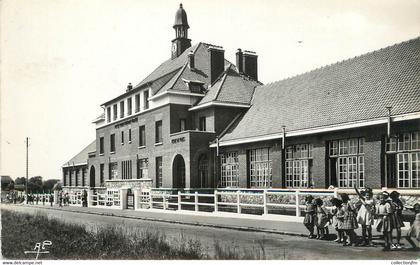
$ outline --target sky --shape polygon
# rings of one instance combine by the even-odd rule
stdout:
[[[123,93],[128,83],[138,83],[165,60],[170,58],[171,42],[175,35],[172,26],[180,1],[163,0],[0,0],[0,175],[9,175],[13,178],[25,176],[25,138],[29,136],[29,176],[41,175],[44,179],[61,178],[61,166],[95,139],[95,127],[92,121],[102,113],[101,104]],[[258,54],[258,74],[261,82],[265,84],[298,74],[420,36],[420,0],[355,0],[351,1],[307,0],[254,0],[207,1],[185,0],[183,6],[187,13],[190,27],[189,33],[192,43],[203,42],[223,46],[227,60],[235,63],[235,53],[238,48],[254,51]]]

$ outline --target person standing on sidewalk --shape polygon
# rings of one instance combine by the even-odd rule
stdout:
[[[393,228],[395,228],[397,234],[396,239],[397,243],[395,244],[391,244],[391,249],[400,249],[402,248],[400,244],[401,236],[401,227],[405,226],[402,220],[402,216],[403,204],[401,200],[400,199],[400,193],[396,191],[392,191],[390,194],[390,197],[392,201],[393,211],[394,209],[393,214],[391,217],[391,221]],[[391,236],[392,238],[392,233]]]
[[[342,220],[339,220],[341,219],[337,217],[339,211],[341,211],[343,212],[342,207],[342,201],[336,198],[332,198],[331,201],[331,202],[333,206],[331,213],[332,219],[332,224],[335,229],[337,232],[337,239],[333,242],[343,243],[347,240],[346,239],[344,234],[344,231],[340,228],[342,228]],[[344,214],[344,213],[341,214],[345,215]]]
[[[316,207],[313,202],[313,196],[311,195],[309,195],[305,197],[305,217],[303,222],[305,226],[308,230],[310,234],[309,234],[308,238],[313,239],[311,238],[315,238],[314,233],[315,218],[316,212]]]
[[[384,240],[385,242],[385,246],[383,249],[384,251],[388,251],[390,250],[390,246],[392,242],[392,234],[391,217],[393,214],[393,210],[391,204],[392,203],[388,200],[389,196],[388,192],[384,191],[383,193],[379,195],[380,204],[376,207],[376,214],[378,217],[377,231],[383,233]]]
[[[54,197],[50,192],[49,199],[50,205],[52,208],[53,205]]]
[[[411,226],[407,232],[406,240],[412,245],[414,249],[418,250],[420,246],[420,213],[417,213],[415,217],[415,219]],[[412,238],[416,239],[418,242],[416,245],[412,239]]]
[[[315,222],[317,229],[317,239],[321,239],[321,240],[325,239],[326,233],[326,227],[328,226],[329,220],[327,211],[323,205],[323,202],[321,198],[317,198],[315,199],[316,211],[316,215]]]
[[[63,193],[64,192],[60,191],[59,196],[59,207],[63,207]]]
[[[348,195],[346,194],[341,194],[341,199],[343,203],[342,207],[343,211],[340,211],[338,217],[342,218],[343,221],[342,228],[345,232],[349,240],[349,242],[344,242],[343,246],[347,246],[356,245],[356,241],[357,237],[356,233],[354,231],[358,226],[356,219],[356,215],[355,210],[352,204]]]
[[[372,239],[372,226],[374,223],[375,203],[373,197],[372,189],[366,188],[364,192],[361,194],[358,193],[361,203],[362,203],[358,212],[357,217],[357,221],[362,227],[362,233],[363,241],[362,246],[373,246]]]

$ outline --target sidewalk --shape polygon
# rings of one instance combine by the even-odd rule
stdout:
[[[268,215],[264,216],[239,214],[222,212],[213,213],[186,211],[166,211],[154,209],[136,210],[129,210],[111,209],[91,207],[77,207],[73,206],[59,207],[55,205],[53,207],[40,205],[20,205],[20,207],[43,208],[60,211],[67,211],[79,213],[113,216],[117,217],[144,220],[199,226],[205,226],[209,227],[230,229],[254,232],[263,232],[290,235],[299,236],[307,236],[308,232],[304,226],[302,217]],[[355,231],[359,235],[361,235],[361,227]],[[335,230],[330,226],[330,233],[335,234]],[[374,228],[373,235],[380,235]],[[408,229],[407,225],[403,230]]]

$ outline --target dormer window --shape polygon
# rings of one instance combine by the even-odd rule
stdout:
[[[190,92],[195,93],[204,93],[206,89],[205,90],[204,84],[203,82],[196,80],[187,80],[183,79],[183,80],[187,86],[189,88]]]

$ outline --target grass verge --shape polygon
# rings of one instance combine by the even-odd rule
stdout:
[[[34,215],[1,209],[2,239],[1,251],[4,258],[9,259],[34,259],[36,254],[24,254],[24,250],[33,250],[36,243],[48,240],[52,241],[52,246],[47,246],[48,254],[40,254],[40,259],[160,259],[265,259],[264,246],[260,246],[251,251],[225,245],[217,241],[214,242],[215,252],[210,256],[199,241],[185,238],[181,234],[178,240],[168,240],[165,235],[157,230],[128,229],[121,226],[105,226],[97,227],[96,231],[88,230],[84,225],[70,224],[54,218],[49,218],[44,214],[39,213]]]

